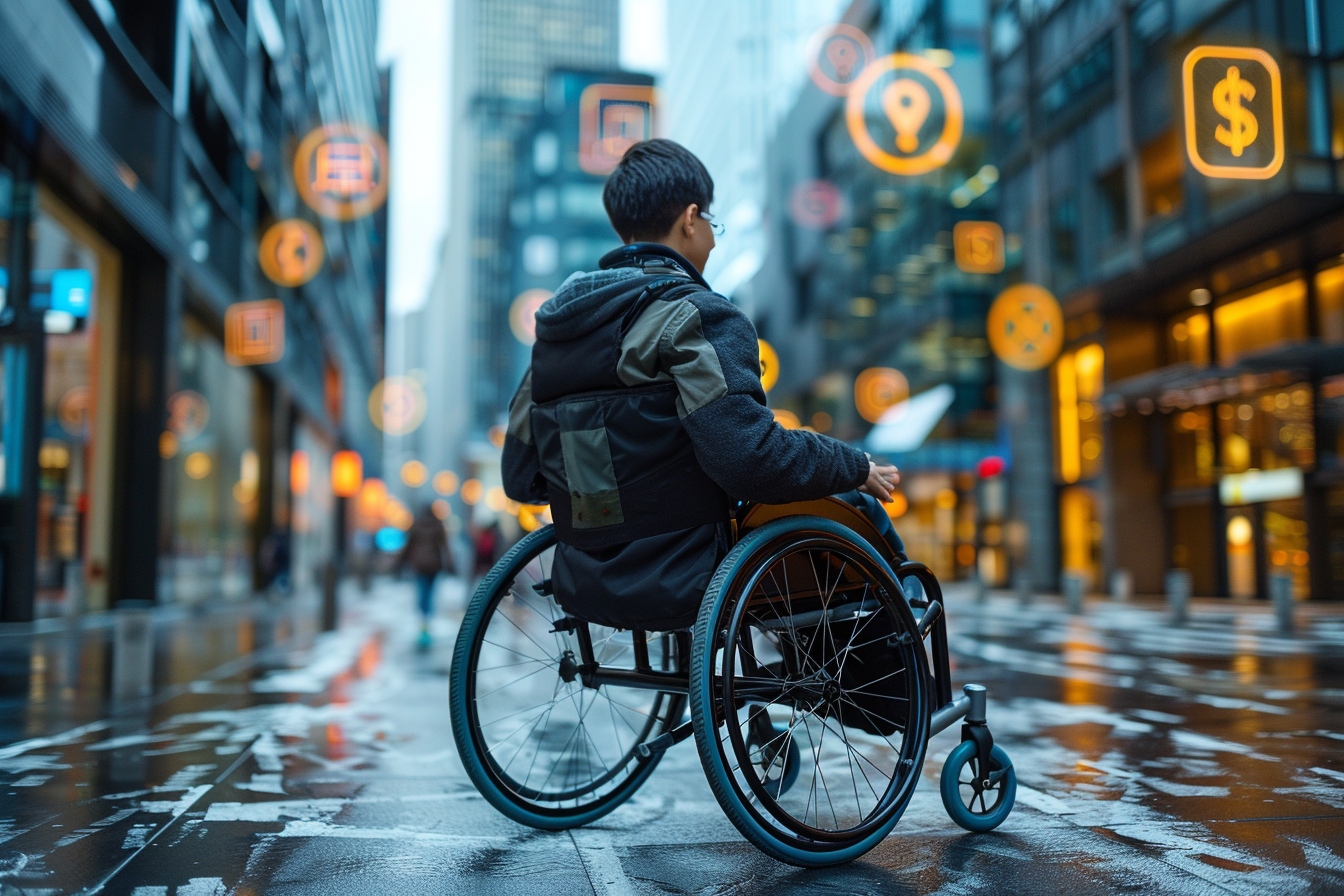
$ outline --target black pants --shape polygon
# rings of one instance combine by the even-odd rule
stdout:
[[[874,525],[887,543],[900,555],[904,555],[904,546],[881,502],[877,498],[856,489],[841,493],[833,496],[850,504],[863,512]]]

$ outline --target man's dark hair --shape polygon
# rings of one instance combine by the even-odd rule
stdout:
[[[697,157],[678,143],[660,138],[640,142],[630,147],[609,177],[603,192],[603,203],[614,228],[624,242],[657,240],[665,236],[681,213],[691,204],[697,204],[702,212],[707,212],[713,197],[713,181],[708,171]]]

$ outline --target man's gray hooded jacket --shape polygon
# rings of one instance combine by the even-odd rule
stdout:
[[[537,312],[532,364],[512,401],[502,463],[504,491],[515,501],[551,505],[558,538],[552,581],[557,599],[567,611],[594,623],[654,631],[690,626],[710,578],[728,546],[727,524],[735,500],[777,503],[813,499],[855,488],[865,482],[870,464],[863,453],[827,436],[777,425],[761,387],[757,333],[747,316],[709,288],[693,266],[673,250],[657,244],[632,244],[605,255],[598,272],[573,274]]]

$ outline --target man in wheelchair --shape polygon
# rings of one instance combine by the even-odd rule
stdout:
[[[836,495],[862,510],[899,557],[904,549],[879,501],[890,501],[898,471],[835,439],[809,431],[783,429],[774,419],[761,385],[757,335],[750,319],[728,300],[712,292],[701,273],[714,246],[713,180],[697,157],[672,140],[655,139],[633,145],[610,176],[602,197],[612,225],[625,245],[602,257],[599,271],[574,273],[538,311],[531,366],[512,400],[502,462],[503,488],[514,501],[551,504],[557,539],[552,579],[555,596],[568,613],[597,624],[657,631],[691,627],[710,578],[730,547],[729,523],[735,501],[781,504]]]

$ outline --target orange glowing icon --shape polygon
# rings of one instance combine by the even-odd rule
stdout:
[[[1063,314],[1058,302],[1050,292],[1035,284],[1018,284],[1003,291],[991,306],[987,321],[987,334],[992,350],[1006,365],[1023,370],[1039,370],[1053,362],[1063,346],[1064,328]]]
[[[813,35],[807,53],[809,75],[818,88],[834,96],[847,96],[850,87],[864,70],[877,56],[872,41],[864,31],[851,25],[841,23],[823,28]]]
[[[964,221],[954,224],[953,241],[955,262],[958,268],[966,273],[993,274],[1002,272],[1005,266],[1003,231],[997,223],[984,221]]]
[[[909,398],[909,387],[907,379],[900,371],[892,368],[867,368],[856,377],[854,388],[854,397],[856,409],[865,420],[876,423],[888,409]]]
[[[1280,70],[1274,58],[1262,49],[1245,47],[1198,46],[1185,56],[1182,79],[1187,153],[1193,167],[1204,176],[1235,179],[1269,179],[1281,169],[1284,159],[1284,118]]]
[[[764,340],[758,340],[759,361],[761,372],[761,383],[763,391],[768,393],[778,380],[779,372],[779,362],[777,353],[769,343]]]
[[[588,174],[605,175],[611,172],[631,145],[654,137],[655,123],[656,92],[652,86],[619,84],[592,84],[582,91],[579,103],[580,125],[579,167]]]
[[[309,223],[300,219],[288,219],[276,223],[267,229],[259,243],[258,256],[260,266],[267,277],[279,286],[295,287],[310,281],[320,269],[324,258],[324,244],[316,228]]]
[[[924,56],[906,53],[895,53],[882,58],[865,68],[849,90],[846,105],[846,122],[852,139],[862,155],[874,166],[897,175],[912,176],[926,173],[948,163],[959,144],[963,133],[964,113],[960,92],[947,72]],[[869,97],[875,97],[878,115],[869,115]],[[870,125],[874,120],[880,132],[891,135],[875,137]]]
[[[89,389],[84,386],[76,386],[65,392],[58,403],[57,418],[63,430],[73,437],[79,438],[84,436],[87,430],[90,396]]]
[[[294,158],[294,177],[296,189],[307,204],[320,215],[338,220],[350,220],[367,215],[381,206],[386,199],[388,188],[388,149],[385,141],[374,129],[354,124],[332,124],[312,130],[300,143]]]
[[[205,397],[198,392],[191,390],[182,390],[171,395],[167,402],[168,419],[166,428],[182,441],[190,441],[203,432],[210,418],[210,407]]]
[[[368,403],[370,417],[375,426],[385,433],[394,436],[405,435],[415,430],[424,420],[427,409],[427,401],[423,387],[413,378],[402,376],[391,376],[378,383],[371,392]]]
[[[517,296],[510,307],[509,322],[511,330],[520,343],[526,346],[531,346],[536,342],[535,317],[538,310],[553,294],[548,290],[536,288],[526,290]]]
[[[272,299],[252,302],[235,303],[227,308],[225,318],[225,347],[226,361],[235,366],[245,366],[278,362],[284,356],[284,309],[282,301]]]

